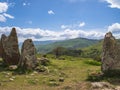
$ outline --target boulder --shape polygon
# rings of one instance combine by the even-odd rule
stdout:
[[[36,67],[38,63],[36,55],[36,49],[33,43],[32,39],[28,39],[24,41],[22,46],[21,53],[20,61],[19,66],[20,67],[26,70],[27,69],[28,70],[32,70],[36,68],[34,67]]]
[[[10,65],[9,68],[9,70],[15,70],[19,67],[16,65]]]
[[[117,90],[114,86],[107,82],[93,82],[91,83],[92,87],[92,90]]]
[[[41,65],[45,65],[46,66],[49,62],[50,61],[46,58],[42,57],[43,58],[39,59]]]
[[[5,62],[6,65],[17,65],[19,61],[20,56],[18,43],[18,39],[17,35],[16,30],[15,28],[12,28],[12,30],[9,36],[8,37],[3,34],[1,37],[0,47],[1,45],[0,49],[3,51],[0,52],[1,56],[2,57],[4,62]]]
[[[110,32],[106,33],[106,34],[104,38],[103,45],[102,61],[102,67],[101,68],[103,72],[110,71],[118,71],[119,70],[120,72],[120,43],[117,42],[115,38],[112,34],[113,33]]]
[[[41,58],[38,58],[38,60],[40,64],[45,66],[49,64],[50,62],[51,61],[47,58],[46,57],[44,54]]]

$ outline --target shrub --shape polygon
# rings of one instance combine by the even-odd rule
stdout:
[[[100,64],[102,63],[94,60],[85,60],[84,63],[92,65],[98,66],[102,65]]]

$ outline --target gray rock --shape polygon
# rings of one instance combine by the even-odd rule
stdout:
[[[101,67],[103,72],[109,71],[113,70],[111,71],[120,70],[120,45],[116,40],[114,36],[113,36],[111,32],[108,32],[105,36],[103,44],[103,48],[102,59],[102,67]]]
[[[9,70],[15,70],[19,67],[16,65],[10,65],[9,68]]]
[[[106,82],[94,82],[90,84],[92,85],[92,90],[116,90],[114,86]]]
[[[64,82],[64,78],[62,77],[60,77],[59,80],[59,82]]]
[[[19,66],[24,69],[31,70],[35,69],[35,67],[36,67],[38,63],[36,55],[36,49],[33,43],[32,39],[29,39],[25,40],[22,46],[21,53],[20,61]]]
[[[50,60],[48,58],[44,57],[40,58],[38,60],[41,65],[45,65],[45,66],[49,64]]]
[[[19,61],[20,56],[18,44],[18,39],[17,35],[16,30],[15,28],[12,28],[12,30],[9,36],[8,37],[3,34],[1,38],[0,47],[1,45],[0,49],[2,50],[0,53],[6,65],[17,65]]]

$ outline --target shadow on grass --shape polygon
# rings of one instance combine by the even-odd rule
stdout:
[[[114,85],[120,85],[120,73],[117,72],[119,71],[109,71],[107,72],[103,73],[105,74],[101,73],[93,73],[89,74],[86,80],[91,82],[95,82],[106,81]]]
[[[31,72],[30,70],[26,70],[19,68],[18,68],[15,70],[10,70],[6,64],[5,64],[1,58],[0,59],[0,72],[5,72],[3,71],[8,72],[9,72],[9,71],[13,73],[14,75],[27,74]]]

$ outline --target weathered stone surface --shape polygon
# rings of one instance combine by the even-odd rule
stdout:
[[[0,47],[1,45],[0,49],[1,49],[0,53],[0,57],[4,58],[3,57],[4,57],[3,52],[4,52],[3,45],[4,44],[2,44],[7,37],[5,34],[2,34],[1,36]],[[6,63],[8,62],[4,59],[4,63]]]
[[[43,57],[39,59],[38,59],[41,65],[45,65],[45,66],[51,61],[47,58]]]
[[[1,40],[0,43],[0,57],[2,57],[2,49]]]
[[[1,50],[1,55],[5,63],[5,64],[10,65],[17,65],[19,61],[20,56],[18,44],[18,40],[16,30],[15,28],[12,28],[12,30],[9,36],[8,37],[3,34],[1,38],[1,48],[0,48],[2,51]]]
[[[92,90],[118,90],[118,89],[114,87],[114,86],[107,82],[93,82],[92,84],[91,82],[92,88]]]
[[[120,45],[116,40],[112,34],[111,32],[108,32],[105,36],[103,44],[103,49],[102,64],[102,70],[103,72],[108,71],[110,71],[113,70],[111,71],[120,70]]]
[[[36,55],[36,50],[34,45],[32,39],[28,39],[26,40],[25,40],[22,46],[21,53],[20,62],[19,66],[24,69],[32,70],[33,69],[37,66],[38,63]]]
[[[45,65],[45,66],[49,64],[50,62],[50,60],[45,56],[47,55],[43,55],[40,59],[39,57],[38,60],[41,65]]]

